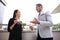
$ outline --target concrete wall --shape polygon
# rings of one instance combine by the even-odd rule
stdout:
[[[60,31],[53,31],[54,40],[60,40]]]
[[[36,31],[23,31],[22,36],[22,40],[36,40],[37,34],[36,36]],[[0,40],[8,40],[9,36],[9,33],[6,31],[0,31]],[[60,40],[60,31],[53,31],[53,32],[54,39],[52,40]]]
[[[22,36],[22,40],[36,40],[36,31],[23,31]],[[9,37],[9,33],[7,31],[3,32],[5,31],[0,31],[0,40],[8,40]]]
[[[9,34],[8,32],[0,32],[0,40],[8,40]]]

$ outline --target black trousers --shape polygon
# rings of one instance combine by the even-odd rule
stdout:
[[[38,32],[37,36],[38,34],[37,39],[38,40],[53,40],[53,36],[52,38],[41,38]]]

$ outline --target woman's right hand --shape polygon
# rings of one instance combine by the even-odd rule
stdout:
[[[14,20],[14,24],[15,24],[19,21],[16,20]]]

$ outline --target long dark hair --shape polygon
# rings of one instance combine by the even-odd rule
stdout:
[[[16,9],[15,11],[14,9],[13,17],[15,20],[16,14],[18,11],[18,9]]]

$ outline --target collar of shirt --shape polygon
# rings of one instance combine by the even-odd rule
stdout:
[[[42,11],[38,13],[40,14],[38,15],[41,15],[45,13]]]

